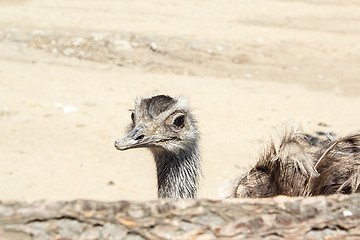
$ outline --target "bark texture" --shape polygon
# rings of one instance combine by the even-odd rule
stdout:
[[[89,200],[21,202],[15,201],[0,201],[0,239],[22,240],[35,239],[45,240],[50,239],[120,239],[128,240],[155,239],[279,239],[360,239],[360,194],[339,195],[304,198],[293,198],[281,196],[267,199],[238,199],[218,201],[202,199],[198,200],[186,200],[170,201],[164,200],[144,202],[135,202],[123,201],[108,203]]]

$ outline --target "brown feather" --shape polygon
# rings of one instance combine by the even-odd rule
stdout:
[[[348,194],[358,191],[360,182],[360,133],[352,134],[336,140],[319,141],[315,144],[310,141],[309,135],[296,132],[292,130],[284,134],[278,146],[273,140],[260,156],[254,167],[247,173],[237,179],[235,188],[231,197],[247,197],[251,198],[262,197],[270,197],[278,195],[299,196],[306,196],[325,195],[337,193],[343,193]]]

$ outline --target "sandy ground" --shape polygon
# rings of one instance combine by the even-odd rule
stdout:
[[[356,0],[304,0],[300,1],[260,0],[161,1],[155,0],[120,1],[116,0],[65,0],[61,1],[29,0],[0,0],[0,198],[18,200],[87,198],[108,201],[124,199],[145,200],[156,198],[156,181],[152,156],[145,148],[123,152],[116,151],[113,144],[116,139],[125,135],[125,129],[130,120],[128,109],[132,108],[135,97],[152,94],[182,95],[188,98],[199,123],[204,174],[199,197],[216,198],[218,188],[227,179],[238,175],[256,159],[260,139],[266,139],[276,126],[284,122],[298,122],[306,132],[329,131],[340,135],[360,129],[360,96],[360,2]]]

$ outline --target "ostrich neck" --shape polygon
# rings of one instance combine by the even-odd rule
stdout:
[[[164,198],[176,199],[183,198],[193,198],[197,197],[198,184],[201,174],[200,155],[197,144],[191,144],[180,150],[175,153],[164,149],[153,151],[157,169],[158,191],[158,198]]]

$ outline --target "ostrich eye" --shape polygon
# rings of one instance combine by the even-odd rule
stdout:
[[[131,119],[134,124],[135,122],[135,115],[132,111],[131,115]]]
[[[184,127],[184,120],[185,116],[183,115],[182,115],[178,117],[174,120],[173,125],[177,127],[177,128],[181,128]]]

